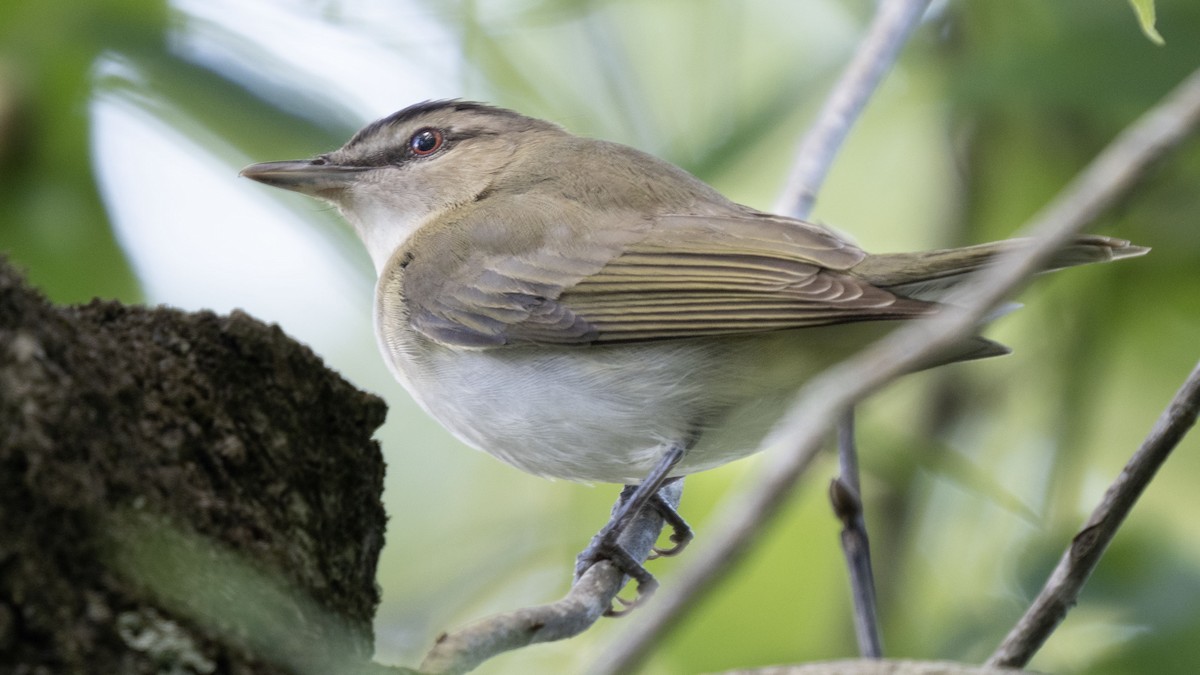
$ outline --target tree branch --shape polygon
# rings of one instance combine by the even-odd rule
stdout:
[[[762,446],[768,450],[758,480],[727,499],[727,505],[717,510],[724,515],[676,578],[617,640],[595,673],[629,672],[697,600],[729,569],[777,512],[780,504],[816,454],[831,426],[849,407],[943,349],[975,332],[980,323],[1066,241],[1125,195],[1152,164],[1180,142],[1200,123],[1200,70],[1196,70],[1157,105],[1129,126],[1050,203],[1021,230],[1032,239],[1026,245],[1002,256],[965,288],[957,300],[960,304],[930,319],[910,323],[847,361],[835,365],[804,387],[793,407]]]
[[[808,217],[820,189],[839,149],[870,98],[895,61],[899,52],[929,4],[929,0],[882,0],[858,49],[824,104],[815,121],[798,146],[795,161],[783,191],[775,206],[775,212],[803,219]]]
[[[420,668],[422,673],[438,674],[465,673],[498,654],[537,643],[566,639],[587,630],[609,607],[627,579],[610,561],[600,561],[590,567],[561,600],[550,604],[520,609],[479,620],[452,633],[442,635],[424,659]],[[647,558],[663,526],[663,518],[653,509],[643,509],[620,538],[619,544],[639,562]],[[673,507],[677,507],[682,493],[682,481],[675,481],[662,487],[658,493]]]
[[[822,108],[815,121],[798,146],[795,163],[775,211],[799,218],[807,218],[815,203],[816,195],[851,127],[861,114],[869,99],[898,57],[900,51],[929,4],[929,0],[888,0],[881,2],[864,38]],[[876,608],[874,582],[869,555],[869,540],[859,500],[857,451],[855,447],[853,413],[851,409],[846,415],[838,433],[838,451],[842,470],[831,489],[831,494],[853,495],[853,500],[843,500],[840,505],[855,504],[855,515],[838,514],[844,525],[841,541],[847,563],[852,593],[856,632],[861,656],[882,657],[882,648]]]
[[[1024,667],[1062,621],[1124,520],[1159,468],[1196,421],[1200,410],[1200,364],[1199,362],[1169,405],[1160,416],[1150,433],[1111,486],[1082,529],[1073,539],[1040,593],[985,665],[993,667]]]
[[[817,662],[790,666],[775,666],[746,670],[731,671],[726,675],[1035,675],[1029,671],[975,666],[943,661],[920,661],[897,659],[855,659]]]
[[[854,611],[854,627],[860,655],[864,657],[877,659],[883,657],[882,640],[878,624],[877,602],[867,533],[860,496],[856,490],[852,490],[848,482],[839,477],[830,482],[830,500],[836,515],[843,525],[840,539],[849,574]]]

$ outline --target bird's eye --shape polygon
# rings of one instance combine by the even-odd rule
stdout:
[[[427,156],[432,154],[442,147],[444,140],[442,132],[436,129],[424,129],[415,133],[411,138],[409,143],[412,153],[417,156]]]

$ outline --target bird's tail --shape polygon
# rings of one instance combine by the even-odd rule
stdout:
[[[885,288],[901,296],[924,300],[937,300],[948,290],[964,280],[968,274],[988,266],[998,255],[1031,244],[1030,239],[1013,239],[967,247],[912,253],[870,255],[850,271],[875,285]],[[1150,248],[1132,245],[1129,241],[1096,235],[1085,235],[1078,237],[1071,243],[1060,250],[1051,258],[1042,271],[1047,272],[1074,266],[1103,262],[1144,255]]]

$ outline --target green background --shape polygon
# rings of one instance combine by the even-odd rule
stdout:
[[[456,442],[421,413],[386,373],[371,343],[369,263],[335,216],[321,206],[235,178],[244,163],[314,155],[336,147],[379,110],[358,110],[345,82],[392,84],[401,62],[437,84],[396,95],[394,110],[433,95],[481,99],[556,121],[577,133],[626,142],[676,162],[745,204],[771,209],[799,138],[862,33],[872,2],[595,1],[251,2],[238,32],[198,17],[197,3],[150,0],[9,0],[0,9],[0,246],[54,301],[81,302],[96,296],[134,302],[206,305],[203,280],[183,299],[148,286],[112,225],[118,208],[155,199],[156,184],[101,193],[105,167],[146,160],[114,138],[101,147],[94,137],[96,101],[122,100],[170,132],[186,153],[208,160],[222,189],[288,209],[291,228],[317,231],[331,259],[348,269],[354,293],[327,307],[315,301],[305,310],[317,317],[349,311],[354,320],[332,327],[347,337],[314,346],[334,367],[390,401],[389,421],[380,436],[390,468],[386,498],[391,520],[379,577],[385,595],[376,626],[379,660],[411,666],[439,632],[483,614],[551,600],[565,590],[574,556],[605,518],[617,488],[554,483],[524,475]],[[1012,356],[908,377],[860,411],[864,491],[879,578],[885,648],[890,656],[980,661],[990,653],[1039,587],[1058,555],[1200,356],[1200,141],[1190,140],[1092,229],[1154,248],[1148,257],[1044,278],[1021,296],[1024,309],[999,321],[987,334],[1016,348]],[[1010,236],[1120,130],[1200,64],[1200,4],[1190,0],[1158,2],[1161,48],[1144,38],[1124,0],[939,2],[856,127],[818,201],[813,217],[850,233],[868,250],[884,252],[966,244]],[[1139,504],[1066,622],[1031,665],[1046,672],[1193,673],[1200,665],[1200,439],[1186,439]],[[855,653],[837,531],[823,494],[835,464],[819,461],[783,515],[746,559],[658,650],[645,672],[679,673],[843,657]],[[479,669],[483,673],[576,672],[595,659],[624,626],[607,619],[581,638],[503,656]],[[752,486],[758,461],[751,459],[689,479],[682,509],[705,546],[706,523],[730,490]],[[280,59],[257,38],[281,33],[280,12],[331,32]],[[254,264],[221,259],[220,249],[243,248],[236,236],[212,247],[212,275],[242,279],[247,299],[256,293]],[[198,29],[240,58],[223,62],[180,46]],[[387,65],[346,55],[367,42],[392,56]],[[650,565],[667,586],[687,556]],[[239,216],[214,193],[200,195],[222,219]],[[432,63],[431,46],[454,56],[452,68]],[[411,25],[438,27],[413,37]],[[167,161],[150,172],[173,174]]]

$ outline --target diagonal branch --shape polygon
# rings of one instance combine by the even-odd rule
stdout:
[[[812,460],[833,423],[854,404],[938,352],[975,332],[979,324],[1071,237],[1126,195],[1152,164],[1186,138],[1200,122],[1200,73],[1199,69],[1120,134],[1057,197],[1021,229],[1031,239],[1028,244],[998,258],[994,266],[980,272],[977,280],[967,285],[956,306],[931,319],[908,324],[854,357],[827,370],[803,389],[795,405],[763,445],[768,451],[760,477],[752,486],[728,498],[721,520],[690,562],[607,653],[607,660],[595,670],[601,673],[629,672],[747,549],[747,545],[762,531]]]
[[[813,207],[817,194],[852,126],[892,65],[929,4],[929,0],[888,0],[881,2],[864,38],[824,104],[815,121],[798,146],[795,163],[776,207],[777,211],[798,218],[807,218]],[[835,502],[835,509],[843,522],[842,544],[847,563],[852,593],[856,634],[862,656],[882,657],[882,650],[867,532],[859,500],[857,451],[854,439],[853,409],[846,413],[839,428],[838,445],[841,473],[831,487],[831,494],[850,497]],[[845,513],[839,508],[853,505],[853,513]]]
[[[798,218],[807,218],[812,209],[817,194],[845,138],[884,76],[895,62],[900,51],[931,0],[883,0],[856,52],[828,97],[817,118],[798,146],[796,159],[782,193],[775,206],[775,212]]]
[[[602,616],[625,583],[625,577],[611,562],[601,561],[591,566],[572,587],[565,597],[551,604],[524,608],[482,619],[450,633],[440,636],[421,664],[420,672],[431,674],[465,673],[498,654],[538,643],[565,639],[583,632]],[[662,516],[653,509],[643,509],[626,530],[619,541],[622,547],[638,561],[646,560],[663,526]],[[664,485],[659,493],[673,507],[677,506],[682,493],[682,480]]]
[[[1186,433],[1195,423],[1200,412],[1200,364],[1199,362],[1140,447],[1108,490],[1103,499],[1081,530],[1074,538],[1040,593],[1027,611],[986,664],[992,667],[1023,668],[1062,621],[1126,517],[1157,471]]]

